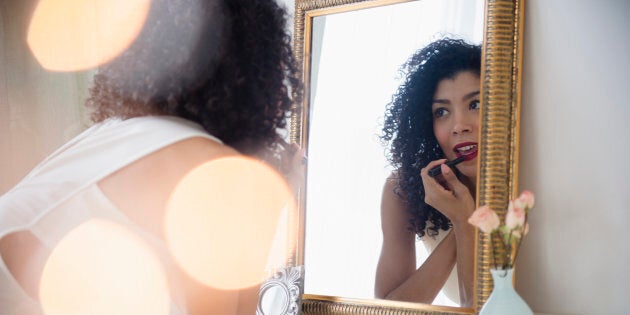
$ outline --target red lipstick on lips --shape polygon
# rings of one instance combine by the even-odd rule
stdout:
[[[464,142],[456,145],[453,149],[459,159],[459,157],[464,157],[465,161],[469,161],[472,160],[477,157],[478,152],[477,147],[477,143],[473,142]],[[468,147],[472,147],[470,148],[462,151],[461,149]]]
[[[478,152],[477,147],[477,143],[473,142],[465,142],[456,145],[453,149],[457,156],[457,158],[453,160],[444,163],[450,168],[462,162],[472,160],[477,157]],[[434,177],[441,174],[441,165],[438,165],[429,170],[428,174],[432,177]],[[464,148],[470,146],[472,148],[465,150],[459,150],[460,148]]]

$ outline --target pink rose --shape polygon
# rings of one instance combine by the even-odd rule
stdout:
[[[500,221],[498,215],[491,209],[486,205],[476,209],[468,220],[469,223],[477,227],[485,233],[490,233],[499,227]]]
[[[535,199],[534,194],[530,191],[526,190],[521,193],[521,194],[517,199],[518,203],[522,205],[522,208],[525,208],[529,209],[533,208]]]
[[[517,200],[509,202],[508,210],[506,216],[505,221],[506,225],[510,230],[520,226],[524,225],[526,217],[526,212],[523,203],[519,203],[517,198]]]

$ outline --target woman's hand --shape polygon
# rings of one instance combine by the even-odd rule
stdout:
[[[461,182],[457,178],[453,170],[443,163],[447,160],[441,160],[433,161],[421,170],[421,174],[425,190],[425,202],[439,211],[449,218],[452,223],[455,237],[456,251],[456,259],[461,305],[465,307],[470,307],[473,302],[473,289],[474,279],[473,279],[474,236],[475,228],[466,222],[474,210],[475,204],[473,197],[469,189]],[[440,164],[442,174],[435,177],[428,176],[428,170]]]
[[[463,183],[458,180],[452,169],[445,165],[446,159],[441,159],[429,163],[425,168],[421,169],[421,176],[423,181],[425,192],[425,202],[445,215],[455,225],[462,224],[466,224],[467,220],[474,210],[475,203],[470,191]],[[435,177],[428,176],[428,170],[441,164],[441,168],[442,174]]]

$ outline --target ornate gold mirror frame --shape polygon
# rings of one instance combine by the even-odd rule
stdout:
[[[485,0],[485,16],[482,69],[482,87],[481,132],[477,205],[488,205],[494,209],[506,209],[508,200],[514,197],[517,191],[521,75],[523,27],[523,0]],[[302,314],[441,314],[477,314],[492,291],[492,281],[489,271],[491,255],[489,238],[478,232],[476,242],[477,246],[475,267],[476,277],[476,295],[473,308],[459,308],[393,301],[352,299],[305,294],[302,298]],[[310,53],[312,19],[316,16],[407,2],[413,0],[295,0],[294,54],[303,66],[303,77],[305,84],[304,103],[293,113],[291,121],[290,140],[303,146],[308,144]],[[297,265],[303,265],[304,242],[305,192],[302,191],[299,205],[300,219]]]

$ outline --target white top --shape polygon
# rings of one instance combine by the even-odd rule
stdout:
[[[71,230],[80,224],[94,218],[110,220],[123,225],[132,231],[146,242],[160,259],[166,270],[172,264],[163,241],[143,231],[110,202],[97,186],[97,182],[116,171],[149,154],[176,142],[193,137],[203,137],[219,142],[220,140],[210,135],[199,125],[179,118],[163,116],[131,118],[126,120],[110,119],[91,127],[67,143],[47,158],[25,177],[19,184],[0,198],[0,239],[11,232],[26,230],[35,235],[48,249],[52,250],[57,242]],[[3,260],[0,258],[0,313],[4,315],[42,315],[40,302],[27,295],[8,270]],[[186,314],[182,297],[171,295],[170,315]]]

